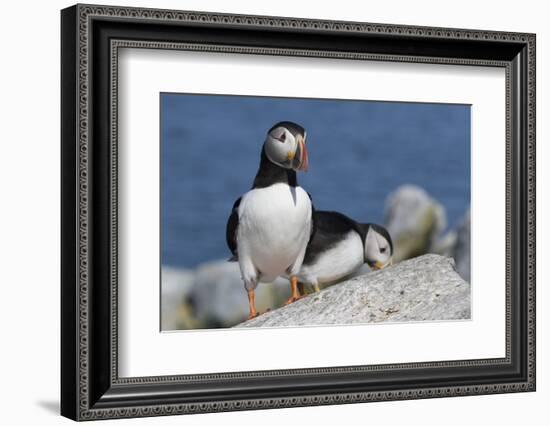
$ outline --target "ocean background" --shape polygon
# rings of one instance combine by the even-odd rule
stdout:
[[[359,221],[384,224],[385,200],[389,194],[403,184],[414,184],[423,188],[446,208],[448,228],[456,227],[470,204],[470,105],[335,100],[161,93],[160,97],[161,117],[161,265],[190,269],[206,261],[229,258],[230,254],[225,241],[225,226],[234,201],[250,188],[258,167],[261,149],[268,129],[278,121],[289,120],[300,124],[306,129],[310,171],[298,174],[298,183],[312,195],[315,208],[322,210],[337,210]]]

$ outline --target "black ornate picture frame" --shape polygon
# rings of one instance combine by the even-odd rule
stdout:
[[[257,409],[529,391],[535,391],[535,34],[345,22],[83,5],[76,5],[61,11],[62,97],[62,178],[61,389],[61,414],[75,420],[84,420]],[[122,378],[118,377],[117,276],[117,196],[117,54],[120,47],[189,50],[363,60],[504,67],[506,74],[506,206],[506,346],[505,358],[400,364],[371,365],[174,376]]]

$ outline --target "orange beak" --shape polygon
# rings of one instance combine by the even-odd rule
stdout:
[[[295,162],[296,160],[297,165],[294,170],[303,171],[307,171],[308,169],[308,154],[306,146],[304,140],[300,138],[298,143],[297,154],[295,157]]]

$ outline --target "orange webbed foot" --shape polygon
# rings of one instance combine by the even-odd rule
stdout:
[[[254,311],[254,312],[251,311],[248,316],[248,320],[254,319],[255,318],[261,315],[270,311],[270,309],[265,309],[267,310],[261,313],[255,310]]]
[[[288,299],[287,300],[284,304],[284,305],[288,305],[295,302],[296,301],[301,299],[305,297],[307,295],[300,295],[296,297],[292,296]]]
[[[288,305],[304,297],[305,297],[305,295],[301,295],[299,290],[298,287],[298,282],[297,277],[293,276],[290,278],[291,292],[291,296],[285,303],[285,305]]]

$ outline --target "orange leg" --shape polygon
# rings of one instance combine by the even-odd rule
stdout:
[[[259,314],[256,309],[255,304],[255,296],[253,288],[252,290],[248,290],[249,308],[249,314],[248,319],[256,318]]]
[[[293,276],[290,278],[291,292],[291,296],[285,303],[285,305],[287,305],[294,302],[305,296],[299,294],[298,287],[298,282],[297,277]]]

